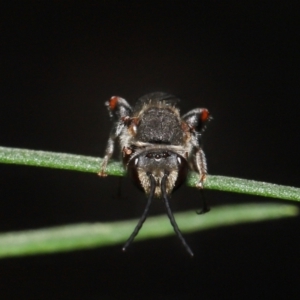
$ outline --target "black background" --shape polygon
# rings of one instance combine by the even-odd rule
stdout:
[[[294,2],[260,1],[197,1],[166,1],[161,4],[151,1],[130,2],[114,1],[82,2],[19,1],[1,5],[1,44],[0,145],[4,146],[99,156],[103,155],[111,124],[103,102],[113,95],[120,95],[132,103],[143,94],[159,90],[172,93],[182,98],[181,109],[183,113],[196,107],[207,107],[214,117],[203,139],[210,174],[232,176],[295,186],[299,186],[299,87],[300,81],[299,12]],[[299,287],[299,220],[293,219],[232,227],[186,235],[186,239],[195,253],[193,260],[188,256],[176,237],[134,243],[126,253],[122,253],[120,246],[61,254],[0,260],[0,299],[154,299],[259,299],[274,298],[296,299]],[[139,217],[144,207],[144,196],[126,180],[123,199],[115,199],[114,194],[118,179],[114,177],[102,179],[93,174],[9,165],[1,165],[0,231],[8,231],[85,222],[120,220]],[[208,191],[206,196],[212,207],[227,203],[274,202],[270,199]],[[199,208],[199,197],[195,189],[183,187],[172,198],[173,211]],[[161,204],[158,200],[151,209],[152,215],[165,213]]]

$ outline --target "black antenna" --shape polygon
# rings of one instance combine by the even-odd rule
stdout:
[[[186,242],[180,230],[179,229],[177,224],[175,220],[172,212],[170,208],[168,197],[166,190],[166,183],[168,175],[169,174],[164,174],[164,175],[161,181],[161,189],[163,197],[164,202],[167,210],[167,214],[173,227],[175,232],[181,241],[183,245],[187,251],[191,256],[195,256],[194,255],[192,251]]]
[[[126,249],[132,242],[137,235],[142,226],[145,221],[147,217],[148,211],[152,201],[154,194],[156,186],[156,182],[154,177],[152,174],[148,174],[150,181],[150,186],[151,188],[147,203],[144,211],[142,216],[139,221],[131,235],[121,250],[126,251]]]

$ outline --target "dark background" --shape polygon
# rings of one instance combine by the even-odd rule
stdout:
[[[163,5],[149,0],[133,3],[117,1],[81,2],[19,1],[1,5],[1,40],[0,145],[4,146],[99,156],[103,155],[111,123],[103,103],[112,95],[120,95],[132,103],[143,94],[159,90],[172,93],[182,98],[181,109],[183,113],[196,107],[207,107],[214,117],[203,139],[210,174],[232,176],[295,186],[299,186],[299,85],[300,81],[299,12],[294,2],[260,1],[198,1],[165,1]],[[121,252],[121,246],[59,254],[0,260],[0,299],[154,299],[261,299],[274,298],[296,299],[299,288],[299,220],[293,219],[232,227],[186,235],[186,239],[195,253],[193,260],[188,256],[176,237],[134,243],[125,254]],[[124,198],[115,200],[114,193],[118,178],[101,179],[93,174],[19,166],[1,165],[0,231],[8,231],[85,222],[120,220],[139,217],[144,207],[144,196],[125,179]],[[206,196],[212,208],[225,203],[270,202],[274,200],[234,194],[207,191]],[[172,205],[174,211],[200,208],[199,196],[195,189],[184,187],[173,196]],[[151,209],[152,215],[165,213],[162,205],[158,200]]]

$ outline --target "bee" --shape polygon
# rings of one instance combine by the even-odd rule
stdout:
[[[177,106],[179,99],[172,95],[162,92],[156,92],[145,95],[138,99],[133,109],[126,100],[118,96],[113,96],[105,104],[114,123],[108,140],[104,158],[98,175],[107,177],[106,168],[113,153],[116,140],[119,140],[123,164],[135,184],[147,194],[147,204],[139,221],[131,235],[123,247],[123,252],[130,245],[138,233],[146,219],[153,197],[162,199],[166,207],[167,214],[176,234],[189,254],[193,256],[192,251],[182,235],[175,220],[169,204],[170,195],[185,182],[189,169],[197,172],[199,176],[197,187],[202,190],[207,174],[207,167],[205,155],[202,149],[201,137],[207,122],[211,118],[206,108],[196,108],[181,116]],[[209,211],[204,198],[203,213]]]

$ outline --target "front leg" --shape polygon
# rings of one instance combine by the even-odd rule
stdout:
[[[189,161],[191,168],[199,174],[199,180],[195,187],[201,190],[203,206],[202,210],[198,213],[202,214],[207,212],[210,210],[206,202],[203,189],[204,187],[204,182],[206,178],[207,174],[207,167],[205,155],[201,147],[202,141],[201,139],[203,131],[205,130],[206,124],[211,118],[209,112],[206,108],[196,108],[183,116],[182,118],[188,126],[190,135],[190,144],[192,145],[192,149]]]
[[[101,177],[106,177],[107,175],[106,171],[107,165],[113,153],[114,149],[114,145],[116,138],[117,137],[113,134],[111,134],[108,140],[107,146],[105,151],[105,155],[102,162],[100,172],[97,174]]]
[[[205,155],[201,147],[201,136],[206,124],[211,118],[207,109],[205,108],[197,108],[185,114],[182,118],[187,124],[189,129],[188,129],[191,136],[190,142],[192,145],[192,151],[190,159],[191,167],[195,171],[199,174],[199,181],[196,186],[200,189],[203,189],[203,182],[205,181],[207,173],[207,168]]]
[[[207,204],[203,189],[204,187],[204,181],[206,180],[207,172],[207,168],[205,155],[203,151],[200,147],[197,147],[194,153],[193,159],[193,163],[194,169],[199,175],[199,180],[196,186],[199,190],[200,189],[202,201],[202,209],[198,212],[196,213],[200,214],[203,214],[209,212],[210,210],[209,206]]]
[[[108,140],[103,161],[102,162],[100,172],[97,174],[102,177],[107,176],[106,169],[109,161],[113,153],[116,139],[119,137],[125,125],[127,119],[128,120],[132,112],[132,108],[131,107],[126,100],[120,97],[116,96],[112,96],[109,101],[105,102],[107,108],[112,119],[114,119],[115,123]]]
[[[200,147],[197,147],[194,151],[192,165],[193,165],[193,169],[199,174],[199,180],[197,184],[196,185],[197,188],[202,189],[203,189],[203,184],[206,178],[207,174],[207,167],[205,155],[203,151]]]

